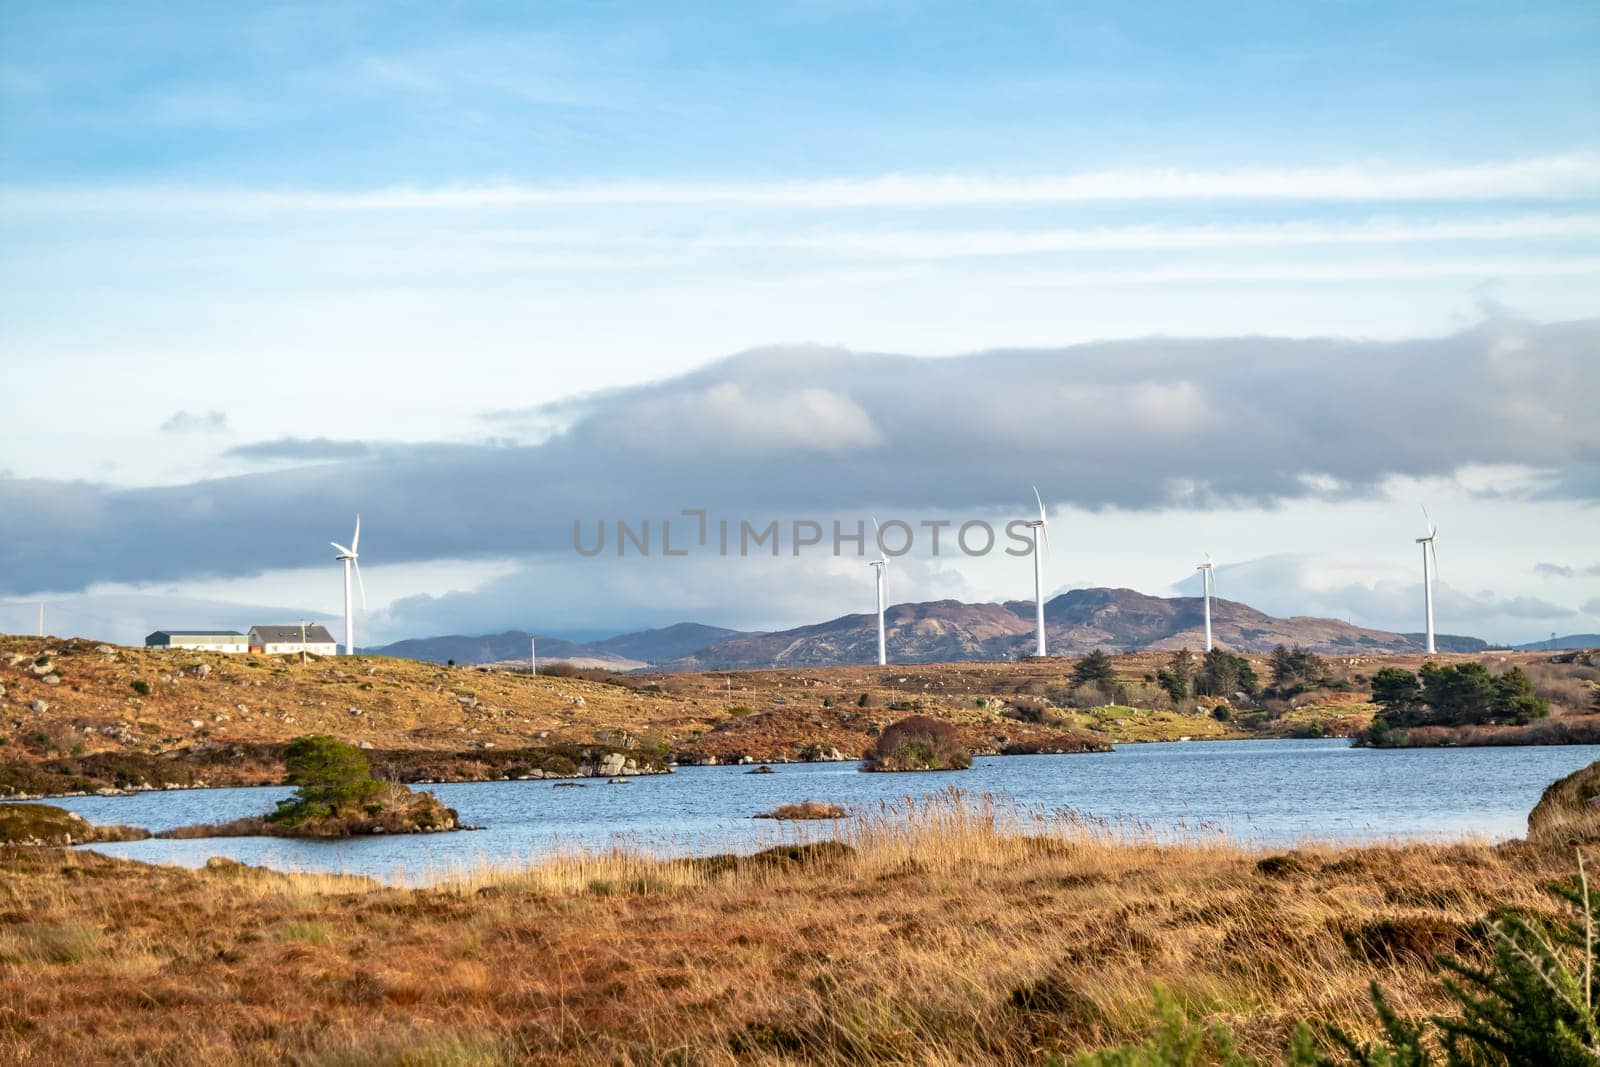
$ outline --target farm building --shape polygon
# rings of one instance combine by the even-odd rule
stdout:
[[[310,654],[332,656],[337,654],[338,646],[332,635],[322,625],[297,623],[286,625],[261,625],[252,627],[247,637],[250,651],[274,654],[306,652]]]
[[[158,630],[148,635],[145,640],[145,647],[240,653],[248,651],[248,639],[246,635],[237,631],[203,630]]]

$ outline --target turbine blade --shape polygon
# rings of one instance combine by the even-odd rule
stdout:
[[[355,555],[352,550],[334,542],[329,541],[330,545],[344,555]]]
[[[358,587],[360,592],[363,613],[367,612],[367,600],[364,588],[361,572],[358,561],[352,560]]]
[[[1431,538],[1428,542],[1428,548],[1430,557],[1432,564],[1432,575],[1435,582],[1439,581],[1439,570],[1434,542]]]
[[[360,532],[360,517],[357,513],[355,521],[354,535],[351,544],[351,553],[355,555],[358,551]]]
[[[1042,502],[1042,499],[1036,486],[1032,486],[1039,512],[1040,520],[1042,523],[1046,522],[1046,516],[1045,509]]]

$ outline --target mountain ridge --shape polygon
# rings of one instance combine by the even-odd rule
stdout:
[[[529,639],[538,640],[540,662],[562,661],[617,670],[654,669],[684,671],[868,664],[876,659],[876,619],[873,613],[855,613],[780,631],[741,631],[688,621],[581,643],[514,630],[474,637],[454,635],[405,640],[365,651],[438,662],[478,663],[526,661]],[[1204,647],[1204,606],[1198,596],[1159,597],[1124,588],[1097,587],[1065,591],[1045,602],[1046,629],[1052,654],[1080,655],[1099,647],[1109,652],[1164,651]],[[898,664],[1010,659],[1031,655],[1034,645],[1033,601],[973,603],[941,600],[891,605],[885,614],[890,659]],[[1421,651],[1421,636],[1361,627],[1343,620],[1310,616],[1273,617],[1242,602],[1212,598],[1213,643],[1236,652],[1267,652],[1277,645],[1300,646],[1328,655]],[[1478,652],[1489,646],[1477,638],[1437,634],[1440,652]]]

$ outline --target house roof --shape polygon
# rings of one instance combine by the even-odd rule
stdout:
[[[302,628],[299,623],[287,625],[258,625],[251,628],[250,635],[263,643],[297,643],[301,640]],[[304,626],[304,638],[307,643],[335,643],[335,639],[321,624]]]
[[[187,637],[220,638],[238,638],[242,640],[247,636],[239,631],[227,630],[195,630],[183,629],[181,630],[159,630],[152,633],[145,639],[148,640],[158,637],[176,638]]]

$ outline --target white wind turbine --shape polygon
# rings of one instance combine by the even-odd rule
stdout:
[[[1425,608],[1425,631],[1426,653],[1435,654],[1435,633],[1433,585],[1436,577],[1437,565],[1436,553],[1434,546],[1437,528],[1432,522],[1424,505],[1422,509],[1427,527],[1426,537],[1416,538],[1416,543],[1422,546]]]
[[[880,553],[880,559],[869,564],[875,571],[877,603],[877,630],[878,664],[882,666],[886,665],[885,583],[887,567],[889,563],[881,544],[881,531],[874,517],[874,527]]]
[[[1047,655],[1043,590],[1043,550],[1048,544],[1046,513],[1036,485],[1033,489],[1039,511],[1039,520],[1026,522],[1026,527],[1032,531],[1033,545],[1037,639],[1036,656],[1043,657]]]
[[[345,655],[353,655],[355,642],[351,579],[353,567],[357,584],[360,589],[363,611],[366,611],[366,598],[358,561],[358,553],[360,530],[359,513],[356,517],[353,538],[350,546],[346,547],[334,542],[329,542],[340,554],[335,558],[343,563],[344,579]]]
[[[1209,653],[1213,648],[1213,642],[1211,608],[1213,569],[1213,561],[1210,554],[1206,552],[1204,561],[1195,568],[1202,573],[1203,585],[1204,619],[1204,650]]]

